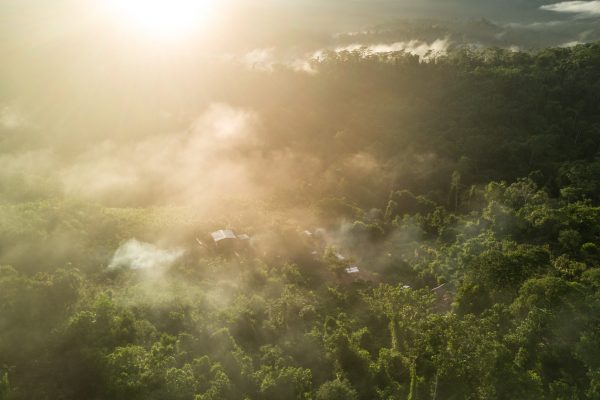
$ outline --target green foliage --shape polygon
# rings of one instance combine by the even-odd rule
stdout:
[[[318,215],[325,221],[330,220],[335,221],[339,219],[354,219],[361,218],[363,213],[361,209],[354,205],[349,203],[346,199],[334,198],[326,198],[319,201],[316,205]]]
[[[263,143],[258,155],[288,154],[327,170],[323,173],[300,173],[273,190],[273,199],[257,207],[227,207],[221,219],[256,232],[248,246],[221,251],[207,245],[202,235],[225,221],[205,222],[188,209],[172,207],[111,207],[66,198],[51,180],[43,182],[29,173],[2,172],[0,182],[0,400],[50,399],[297,400],[419,399],[600,399],[600,176],[598,95],[600,44],[590,44],[567,49],[549,49],[536,53],[459,49],[426,64],[407,54],[328,53],[313,65],[319,72],[308,77],[279,67],[269,73],[250,71],[236,83],[250,87],[260,84],[262,101],[239,94],[235,102],[248,102],[264,117]],[[185,247],[185,255],[169,266],[146,270],[108,267],[116,247],[131,238]],[[349,275],[346,268],[357,265],[361,271]]]
[[[0,380],[0,400],[9,400],[10,390],[10,384],[7,372],[3,372],[2,376]]]
[[[316,393],[316,400],[358,400],[358,393],[352,387],[347,380],[341,380],[337,379],[335,380],[326,382],[320,386]]]

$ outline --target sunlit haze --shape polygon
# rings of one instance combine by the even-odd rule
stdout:
[[[109,13],[125,27],[142,35],[146,35],[150,39],[179,39],[205,30],[215,16],[218,1],[214,0],[105,0]]]
[[[600,400],[600,0],[0,0],[0,400]]]

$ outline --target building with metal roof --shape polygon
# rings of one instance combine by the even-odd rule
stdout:
[[[212,232],[211,235],[216,244],[223,240],[230,239],[237,239],[237,237],[233,231],[231,230],[217,230],[219,231]]]

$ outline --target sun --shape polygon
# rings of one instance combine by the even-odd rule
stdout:
[[[124,26],[144,35],[158,39],[173,39],[185,37],[200,31],[208,25],[213,17],[218,0],[106,0],[110,11]]]

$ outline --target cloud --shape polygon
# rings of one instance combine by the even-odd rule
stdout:
[[[295,191],[296,187],[290,184],[290,179],[308,179],[322,173],[323,165],[315,156],[301,152],[295,152],[287,148],[274,148],[270,142],[272,136],[266,135],[260,117],[255,111],[231,106],[223,103],[211,104],[185,131],[156,134],[134,141],[107,140],[99,143],[93,143],[75,159],[70,159],[65,163],[47,168],[60,183],[64,193],[71,197],[94,201],[110,207],[191,206],[207,218],[234,211],[230,204],[248,200],[264,200],[283,190]]]
[[[577,41],[572,41],[564,43],[558,46],[564,48],[568,48],[573,47],[584,43],[580,41],[575,40]]]
[[[284,66],[298,72],[303,72],[312,75],[318,73],[307,57],[300,57],[297,55],[289,55],[283,56],[279,55],[277,49],[273,47],[269,48],[260,48],[254,49],[238,57],[232,56],[225,57],[226,60],[236,60],[247,68],[262,71],[273,71],[275,66],[278,65]]]
[[[151,269],[170,266],[185,253],[182,249],[177,249],[167,250],[161,249],[152,244],[141,242],[135,239],[131,239],[119,247],[115,253],[108,268],[124,267],[128,267],[132,269]]]
[[[262,70],[271,71],[273,67],[278,61],[275,52],[275,48],[257,48],[243,55],[241,59],[243,64],[250,68]]]
[[[548,11],[563,13],[577,14],[581,16],[590,17],[600,17],[600,0],[594,0],[592,1],[568,1],[557,3],[545,5],[541,6],[540,9]]]
[[[47,195],[63,195],[67,197],[91,201],[111,207],[190,206],[207,218],[235,211],[230,204],[253,200],[263,200],[283,191],[291,193],[298,188],[290,184],[290,177],[305,182],[323,174],[323,162],[313,155],[273,146],[270,142],[274,136],[268,134],[258,113],[253,110],[231,106],[225,103],[212,103],[196,119],[191,118],[187,129],[149,134],[139,138],[117,137],[96,142],[92,141],[77,154],[65,157],[60,148],[43,147],[34,151],[16,151],[0,154],[0,194],[8,198],[37,198]]]
[[[312,75],[319,73],[312,61],[322,59],[328,49],[320,49],[301,56],[297,54],[293,55],[281,55],[279,51],[273,47],[268,48],[256,48],[240,56],[226,56],[222,58],[231,61],[236,61],[248,68],[263,71],[272,71],[276,65],[284,66],[298,72],[303,72]],[[445,38],[428,42],[421,40],[400,41],[391,43],[365,44],[355,43],[337,47],[333,50],[337,53],[347,51],[351,52],[358,51],[363,51],[367,54],[379,54],[395,52],[404,52],[410,54],[419,56],[422,60],[428,60],[447,53],[450,43],[449,38]]]
[[[213,104],[184,131],[151,136],[139,141],[125,143],[112,140],[94,144],[73,163],[59,172],[67,194],[90,198],[114,205],[164,203],[197,203],[252,192],[252,181],[250,175],[250,157],[257,140],[255,129],[258,123],[257,117],[253,112],[218,103]]]
[[[570,21],[559,21],[553,20],[555,21],[548,21],[538,22],[540,21],[524,23],[514,22],[508,23],[504,25],[506,28],[517,29],[542,30],[552,30],[561,29],[570,24]]]
[[[339,47],[334,50],[338,52],[348,51],[350,52],[363,50],[368,54],[378,54],[394,52],[404,52],[418,56],[422,59],[426,60],[446,53],[451,42],[446,38],[442,39],[438,39],[430,43],[419,40],[401,41],[388,44],[383,43],[366,45],[357,43]]]

